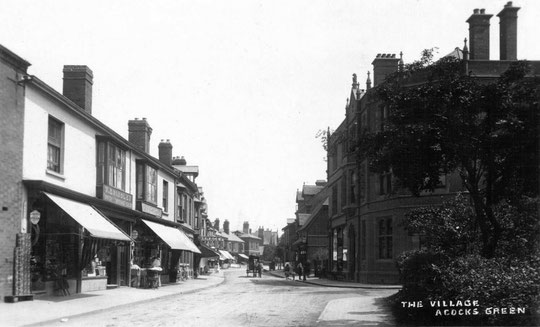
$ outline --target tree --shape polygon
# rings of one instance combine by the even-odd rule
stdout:
[[[359,142],[360,154],[368,161],[372,172],[381,173],[390,170],[398,180],[398,186],[406,188],[418,197],[422,191],[434,191],[441,175],[456,171],[470,195],[474,211],[474,222],[480,230],[482,243],[482,255],[488,258],[493,256],[503,230],[493,211],[494,206],[503,199],[516,200],[522,195],[536,196],[538,192],[538,148],[540,83],[538,79],[526,76],[530,69],[527,61],[514,62],[497,80],[486,81],[463,73],[463,62],[454,58],[445,57],[435,63],[431,63],[431,51],[427,50],[421,60],[405,67],[403,71],[389,76],[375,91],[381,106],[387,107],[389,115],[381,132],[364,132]],[[421,85],[407,85],[407,78],[420,75],[425,76]]]

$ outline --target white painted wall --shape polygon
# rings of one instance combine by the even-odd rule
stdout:
[[[26,89],[26,105],[24,122],[25,126],[23,161],[23,178],[29,180],[43,180],[88,195],[95,196],[96,180],[96,144],[95,137],[97,131],[63,107],[44,95],[40,91],[29,85]],[[48,120],[49,114],[64,123],[63,173],[59,175],[47,173],[47,154]]]

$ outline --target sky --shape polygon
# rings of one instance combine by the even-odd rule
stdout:
[[[231,229],[240,229],[246,220],[254,231],[261,226],[278,232],[295,213],[296,190],[326,177],[325,153],[316,132],[329,128],[336,129],[343,119],[354,72],[363,88],[372,61],[378,53],[402,53],[406,63],[419,59],[422,49],[437,48],[437,56],[447,55],[468,36],[467,20],[475,8],[483,8],[491,15],[491,59],[499,59],[499,13],[507,1],[481,0],[362,0],[322,1],[260,0],[200,1],[171,0],[151,1],[129,0],[104,1],[42,0],[2,0],[0,15],[0,43],[32,64],[28,71],[61,92],[63,65],[88,65],[94,74],[92,114],[127,139],[127,120],[146,117],[153,130],[150,154],[158,158],[158,144],[163,139],[169,139],[173,146],[173,156],[185,156],[188,165],[199,165],[200,174],[196,181],[203,188],[210,219],[229,220]],[[518,13],[518,59],[540,60],[540,43],[535,33],[539,28],[540,0],[519,0],[512,3],[522,9]]]

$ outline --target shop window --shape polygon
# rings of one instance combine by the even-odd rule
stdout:
[[[393,259],[393,251],[392,236],[393,232],[392,227],[392,218],[386,218],[379,221],[378,231],[379,247],[379,259]]]
[[[63,167],[62,163],[63,159],[63,144],[64,124],[57,120],[49,116],[48,125],[48,140],[47,163],[47,169],[54,172],[58,173],[62,173]]]
[[[97,165],[97,185],[107,185],[123,191],[125,191],[126,187],[126,151],[112,143],[104,141],[98,142]]]
[[[349,242],[349,226],[348,226],[343,229],[342,236],[342,266],[344,271],[348,270]]]

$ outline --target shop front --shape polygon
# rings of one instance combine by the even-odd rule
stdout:
[[[31,289],[34,294],[48,294],[67,295],[107,289],[108,281],[108,276],[111,272],[110,267],[107,263],[112,261],[110,254],[112,249],[122,248],[127,249],[131,240],[128,236],[114,225],[108,218],[95,208],[88,204],[45,192],[40,192],[30,209],[40,213],[40,220],[32,229],[32,242],[30,266],[31,278]]]
[[[159,264],[160,277],[159,275],[160,283],[174,283],[181,280],[186,277],[191,277],[193,274],[193,253],[201,253],[196,246],[185,233],[177,228],[146,220],[141,220],[134,224],[132,235],[134,240],[131,269],[131,286],[144,288],[148,286],[148,278],[149,270],[155,270]]]
[[[206,245],[202,244],[198,246],[201,253],[195,256],[197,262],[197,257],[200,257],[199,261],[198,270],[198,274],[208,274],[215,269],[218,264],[218,262],[220,255],[215,251]]]

